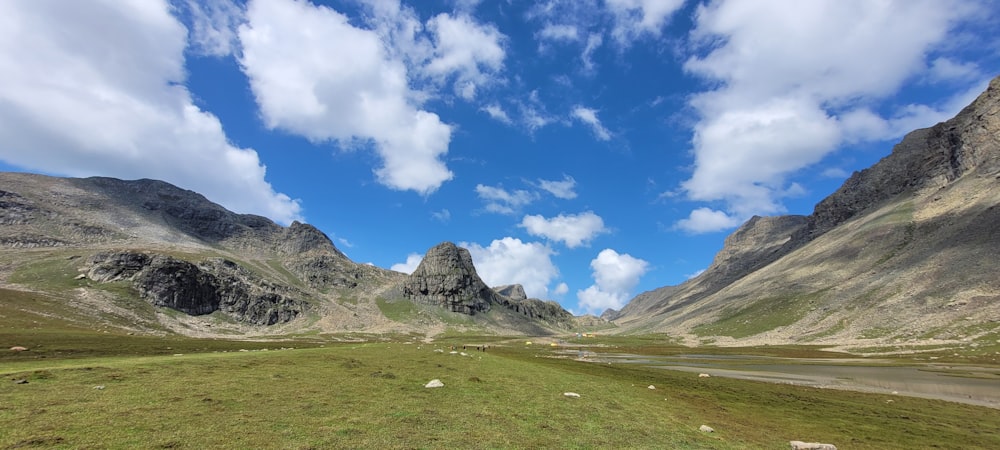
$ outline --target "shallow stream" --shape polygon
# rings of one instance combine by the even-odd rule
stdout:
[[[925,364],[894,365],[890,361],[865,358],[839,359],[790,358],[732,355],[699,355],[651,356],[627,354],[577,352],[577,357],[594,362],[628,364],[641,364],[652,367],[725,377],[790,384],[946,400],[1000,409],[1000,367],[983,367],[966,365],[929,363]]]

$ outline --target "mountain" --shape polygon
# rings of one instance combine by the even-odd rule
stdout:
[[[47,301],[24,306],[37,315],[58,316],[69,322],[96,327],[117,327],[139,332],[218,336],[321,332],[390,332],[436,334],[450,328],[483,333],[550,334],[577,326],[574,317],[553,302],[507,297],[488,288],[477,275],[467,250],[446,243],[431,249],[413,276],[353,262],[321,231],[298,221],[285,228],[264,217],[234,213],[193,192],[156,180],[127,181],[108,178],[61,178],[23,173],[0,173],[0,297],[14,298],[16,292],[41,294]],[[0,301],[0,309],[14,305]]]
[[[954,343],[974,345],[1000,339],[1000,277],[996,277],[1000,255],[1000,136],[1000,78],[996,78],[982,95],[951,120],[909,133],[886,157],[868,169],[854,173],[837,191],[818,203],[810,216],[753,217],[726,239],[724,246],[704,273],[680,285],[665,287],[640,294],[619,311],[605,315],[620,326],[619,333],[664,332],[682,335],[691,343],[744,344],[817,343],[861,346],[906,343]]]

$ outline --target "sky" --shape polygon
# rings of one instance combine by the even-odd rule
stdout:
[[[263,215],[285,226],[297,220],[318,226],[354,261],[410,273],[428,248],[448,240],[469,249],[480,275],[488,285],[522,284],[530,297],[557,301],[576,315],[620,308],[640,292],[683,282],[708,268],[726,236],[753,215],[807,214],[849,176],[886,156],[906,132],[948,119],[973,100],[1000,71],[1000,6],[990,0],[575,0],[524,1],[272,0],[16,0],[0,2],[0,170],[34,172],[60,176],[160,179],[197,192],[236,212]]]

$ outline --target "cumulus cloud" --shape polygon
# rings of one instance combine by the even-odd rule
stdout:
[[[522,190],[517,190],[509,191],[501,187],[496,187],[479,184],[475,189],[478,196],[486,202],[485,209],[490,212],[501,214],[514,214],[522,207],[532,202],[537,199],[537,194],[530,191]]]
[[[956,80],[961,81],[976,80],[980,80],[985,77],[982,72],[975,63],[956,61],[950,58],[938,57],[932,61],[929,74],[932,81],[945,81]]]
[[[291,0],[251,1],[247,13],[248,23],[240,27],[239,35],[243,48],[241,61],[267,127],[287,130],[316,142],[335,141],[345,144],[370,143],[382,160],[382,166],[374,170],[379,182],[391,188],[429,194],[454,176],[441,159],[447,153],[452,129],[433,113],[419,109],[413,100],[416,95],[408,86],[407,67],[402,61],[390,58],[377,32],[354,27],[346,16],[329,8]]]
[[[236,28],[244,21],[242,8],[231,0],[187,0],[185,5],[191,17],[190,41],[193,48],[201,54],[216,56],[226,56],[232,54],[239,46]]]
[[[684,69],[711,82],[713,89],[692,96],[690,104],[699,116],[693,136],[694,171],[680,187],[690,200],[723,202],[726,211],[697,210],[677,226],[692,232],[716,231],[726,224],[737,224],[754,214],[771,214],[785,211],[781,198],[786,194],[788,177],[798,170],[818,162],[845,142],[896,137],[901,129],[937,117],[945,109],[911,104],[885,119],[874,113],[882,99],[898,91],[907,80],[926,67],[925,54],[948,37],[949,29],[974,10],[964,1],[942,2],[930,0],[903,2],[882,2],[829,0],[806,2],[787,1],[749,2],[725,0],[699,5],[690,40],[705,50],[686,60]],[[941,62],[939,72],[960,75],[972,69]]]
[[[572,116],[590,127],[597,138],[602,141],[607,141],[611,139],[611,134],[602,124],[597,115],[597,111],[593,109],[580,106],[575,106],[571,112]]]
[[[488,286],[495,286],[513,284],[521,284],[529,298],[548,298],[548,286],[560,273],[551,258],[555,253],[549,246],[535,242],[522,242],[519,238],[505,237],[501,239],[492,241],[487,248],[475,243],[460,243],[459,245],[469,250],[478,274]]]
[[[0,142],[0,158],[9,164],[33,170],[73,176],[103,175],[130,179],[147,177],[164,180],[201,193],[234,211],[264,215],[284,224],[301,218],[299,202],[275,190],[265,179],[265,168],[254,150],[231,145],[217,117],[197,107],[185,86],[184,51],[188,43],[188,31],[171,12],[171,5],[164,1],[106,1],[86,2],[0,2]]]
[[[461,97],[467,100],[473,99],[479,86],[490,83],[495,75],[502,69],[505,56],[505,52],[502,46],[505,38],[493,25],[477,23],[472,17],[462,14],[454,16],[443,12],[427,21],[427,29],[432,33],[435,46],[435,55],[423,68],[424,72],[439,79],[455,76],[455,91]]]
[[[609,308],[618,310],[623,307],[642,276],[648,271],[649,265],[646,261],[633,257],[628,254],[621,254],[611,249],[605,249],[600,252],[590,265],[595,283],[586,289],[577,291],[578,302],[580,308],[591,313],[599,313]]]
[[[702,207],[694,210],[690,213],[688,218],[680,220],[676,223],[676,228],[692,234],[721,231],[732,228],[740,224],[744,221],[739,217],[732,216],[723,211],[716,210],[706,207]]]
[[[553,295],[559,296],[564,295],[569,292],[569,288],[567,284],[563,282],[557,285],[553,291]]]
[[[611,37],[622,46],[628,46],[633,41],[643,35],[660,36],[661,31],[671,16],[684,5],[684,0],[605,0],[606,6],[614,18],[614,25],[611,31]]]
[[[390,268],[391,270],[408,274],[412,274],[417,268],[422,261],[424,255],[415,253],[410,253],[406,258],[405,262],[393,264]]]
[[[595,237],[600,234],[608,232],[601,217],[589,211],[574,215],[561,215],[548,219],[540,215],[526,215],[519,226],[526,229],[529,234],[546,238],[550,240],[563,242],[568,248],[574,248],[586,244]]]
[[[557,198],[566,199],[572,199],[578,197],[574,189],[576,185],[576,182],[574,178],[564,174],[564,179],[560,181],[552,180],[538,180],[538,184],[541,189],[548,192]]]

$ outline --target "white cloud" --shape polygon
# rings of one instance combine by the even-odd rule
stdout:
[[[678,220],[676,228],[693,234],[715,232],[725,230],[737,226],[743,222],[741,218],[731,216],[724,211],[720,211],[705,207],[701,207],[692,211],[687,219]]]
[[[468,249],[473,259],[477,272],[484,282],[491,287],[510,284],[521,284],[529,298],[548,298],[548,284],[560,274],[550,257],[556,253],[549,246],[536,242],[526,243],[517,238],[505,237],[503,239],[495,240],[486,248],[474,243],[459,243],[460,246]]]
[[[586,45],[581,55],[581,60],[584,66],[584,70],[589,72],[595,70],[595,64],[593,60],[593,54],[603,44],[603,39],[600,34],[593,33],[588,36]]]
[[[449,221],[451,217],[451,212],[447,209],[441,209],[443,210],[432,212],[431,214],[432,218],[440,222],[445,223]]]
[[[690,231],[717,230],[727,224],[736,225],[752,215],[784,212],[780,199],[788,193],[787,178],[796,171],[820,161],[845,142],[886,138],[901,134],[900,127],[929,126],[943,109],[918,104],[903,109],[887,120],[872,112],[881,100],[899,90],[903,83],[925,67],[925,54],[948,37],[948,29],[971,11],[967,2],[926,0],[903,2],[884,2],[831,0],[803,2],[793,1],[751,2],[725,0],[699,5],[690,41],[703,44],[706,52],[689,58],[683,67],[690,73],[704,77],[717,87],[693,96],[690,103],[699,115],[692,142],[695,158],[693,174],[680,186],[691,201],[724,201],[726,211],[696,210],[676,227]]]
[[[215,56],[226,56],[232,54],[238,47],[237,27],[244,21],[242,8],[231,0],[187,0],[186,5],[191,16],[192,26],[190,33],[191,45],[200,53]]]
[[[602,141],[607,141],[611,139],[611,134],[602,124],[597,115],[597,111],[593,109],[580,106],[575,106],[571,112],[571,115],[582,122],[591,127],[592,130],[597,138]]]
[[[231,145],[217,117],[196,107],[185,86],[184,50],[188,43],[188,31],[171,13],[171,6],[164,1],[134,1],[32,2],[0,2],[0,143],[0,158],[9,164],[33,170],[75,176],[103,175],[124,178],[156,178],[196,191],[237,212],[262,214],[284,224],[301,218],[299,202],[275,191],[265,179],[265,169],[254,150]]]
[[[423,69],[427,74],[440,79],[456,76],[455,89],[459,96],[467,100],[473,99],[479,86],[493,82],[493,78],[503,67],[505,52],[502,45],[505,38],[493,25],[480,24],[468,15],[459,15],[455,17],[443,12],[427,21],[427,29],[432,33],[435,44],[435,55]]]
[[[933,81],[943,81],[956,80],[960,81],[979,80],[984,77],[982,72],[975,63],[968,62],[964,63],[952,60],[951,58],[939,57],[932,61],[930,69],[929,76]]]
[[[847,178],[850,174],[845,170],[841,168],[835,167],[828,167],[821,172],[821,176],[828,178]]]
[[[557,285],[553,291],[553,295],[560,296],[564,295],[569,292],[569,288],[567,284],[563,282]]]
[[[539,179],[538,182],[541,189],[546,191],[558,198],[563,199],[572,199],[578,197],[574,189],[576,185],[576,182],[574,178],[564,174],[564,179],[561,181]]]
[[[613,16],[615,24],[610,34],[619,45],[626,46],[630,45],[632,41],[644,35],[660,36],[661,30],[672,15],[683,6],[685,0],[605,0],[606,6]]]
[[[522,207],[537,199],[537,195],[531,191],[521,190],[508,191],[500,187],[495,187],[478,184],[475,189],[477,194],[482,200],[486,201],[485,209],[490,212],[501,214],[513,214]]]
[[[408,274],[412,274],[417,268],[422,261],[424,255],[415,253],[408,254],[405,262],[393,264],[390,268],[391,270]]]
[[[586,244],[599,234],[608,232],[601,217],[589,211],[575,215],[559,215],[548,220],[540,215],[526,215],[519,226],[526,229],[529,234],[543,237],[555,241],[560,241],[570,248],[574,248]]]
[[[371,143],[382,160],[382,167],[374,170],[379,182],[393,189],[410,190],[427,195],[454,176],[440,159],[447,153],[452,131],[436,114],[418,109],[414,100],[417,95],[408,87],[407,68],[403,61],[391,59],[377,32],[353,27],[347,17],[329,8],[289,0],[251,1],[247,14],[248,23],[238,30],[243,49],[241,62],[268,128],[280,128],[303,136],[315,142],[336,141],[346,145],[355,145],[361,142]]]
[[[706,271],[706,269],[700,269],[692,273],[684,275],[686,279],[692,279],[699,276],[700,275]]]
[[[610,248],[601,251],[595,259],[590,263],[595,284],[586,289],[577,292],[579,306],[587,312],[599,313],[609,308],[618,310],[622,308],[628,300],[629,295],[638,283],[640,278],[648,271],[649,263],[641,259],[635,258],[628,254],[620,254]]]
[[[542,40],[555,41],[575,41],[579,39],[579,34],[578,29],[575,25],[557,24],[547,24],[537,33],[537,37]]]
[[[506,124],[511,124],[512,120],[504,109],[500,105],[496,104],[491,104],[481,108],[480,110],[486,112],[489,116],[495,120],[499,121]]]

